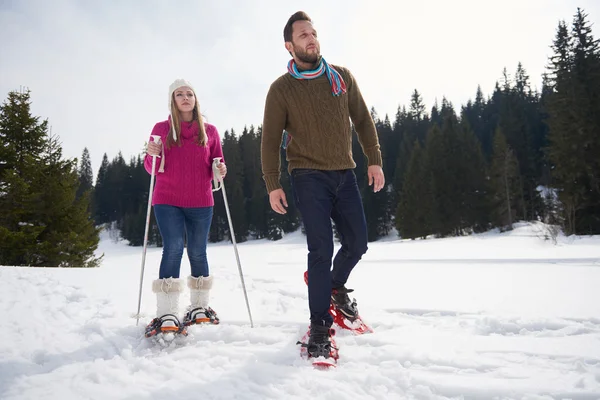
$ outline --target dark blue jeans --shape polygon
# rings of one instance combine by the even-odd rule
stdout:
[[[170,278],[179,278],[180,274],[181,261],[184,247],[184,235],[187,235],[187,252],[191,267],[191,275],[195,277],[204,276],[209,276],[209,271],[206,250],[213,212],[213,207],[189,208],[184,208],[167,205],[154,205],[155,216],[163,241],[163,250],[159,273],[159,279]]]
[[[296,204],[301,214],[307,237],[308,252],[308,291],[311,322],[331,326],[332,318],[328,312],[332,290],[345,284],[352,270],[367,250],[367,232],[365,216],[361,198],[353,170],[326,171],[310,169],[294,169],[290,175]],[[332,261],[334,247],[333,236],[332,219],[335,224],[341,243],[341,247]]]

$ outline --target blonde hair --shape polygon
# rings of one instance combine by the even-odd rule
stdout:
[[[175,91],[171,96],[171,121],[172,127],[175,131],[177,140],[175,140],[171,134],[168,135],[166,143],[167,148],[169,148],[173,145],[182,146],[181,137],[181,131],[180,126],[181,124],[180,113],[175,100]],[[195,104],[193,114],[192,123],[196,123],[199,128],[197,137],[196,138],[196,143],[201,146],[206,147],[208,141],[203,118],[200,112],[200,106],[197,98],[194,92]]]

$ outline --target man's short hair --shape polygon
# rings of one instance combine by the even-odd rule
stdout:
[[[311,19],[306,13],[302,11],[298,11],[291,16],[288,20],[284,28],[284,42],[292,42],[293,23],[297,21],[307,21],[312,23]]]

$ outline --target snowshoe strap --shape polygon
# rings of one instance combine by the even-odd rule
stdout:
[[[176,315],[172,314],[166,314],[156,319],[157,321],[158,327],[162,327],[163,323],[169,321],[170,321],[174,323],[176,327],[181,327],[181,323]]]
[[[343,286],[339,288],[335,288],[331,291],[335,294],[346,294],[351,293],[355,290],[353,289],[348,289]]]
[[[163,323],[168,321],[173,322],[177,329],[177,333],[187,334],[184,326],[175,315],[171,314],[165,314],[165,315],[153,319],[146,329],[145,336],[150,337],[162,332],[161,330]]]

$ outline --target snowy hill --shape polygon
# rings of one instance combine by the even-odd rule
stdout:
[[[98,251],[106,256],[98,269],[44,269],[0,267],[0,398],[7,399],[371,399],[600,399],[600,237],[558,238],[557,244],[544,239],[541,225],[522,224],[510,233],[489,233],[467,237],[419,241],[385,240],[373,244],[347,283],[354,290],[362,316],[373,326],[375,334],[356,336],[337,330],[340,358],[337,370],[317,371],[299,358],[296,342],[308,327],[307,291],[302,279],[307,253],[303,236],[297,232],[277,242],[253,241],[238,245],[255,327],[250,326],[232,245],[226,243],[209,245],[209,261],[215,281],[211,304],[223,321],[217,326],[191,327],[191,334],[164,348],[143,337],[144,326],[153,316],[155,301],[149,282],[157,277],[161,248],[148,249],[142,303],[143,318],[138,326],[132,315],[136,312],[140,274],[141,248],[132,248],[104,236]],[[184,255],[182,276],[189,275],[189,265]]]

